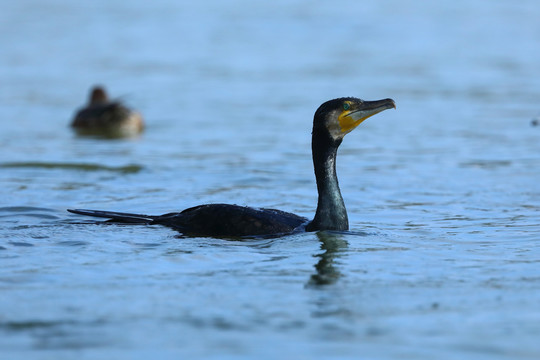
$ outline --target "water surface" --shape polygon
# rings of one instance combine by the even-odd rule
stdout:
[[[0,276],[0,352],[4,358],[72,359],[78,358],[226,358],[537,359],[540,355],[540,243],[540,128],[529,125],[539,113],[540,8],[535,1],[445,1],[427,4],[388,0],[367,4],[351,1],[276,1],[266,4],[250,2],[100,1],[85,3],[50,0],[6,3],[0,15],[0,30],[4,36],[0,58]],[[351,224],[349,233],[323,232],[241,242],[207,238],[183,238],[167,227],[96,225],[91,219],[66,213],[65,208],[89,208],[159,214],[213,201],[277,208],[312,217],[317,200],[310,154],[310,130],[314,111],[323,101],[340,96],[358,96],[369,100],[392,97],[398,107],[369,119],[345,139],[338,156],[338,173]],[[73,114],[85,101],[89,87],[98,82],[144,114],[148,129],[135,139],[109,140],[76,137],[67,126]]]

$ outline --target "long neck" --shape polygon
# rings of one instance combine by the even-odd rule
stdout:
[[[340,192],[336,171],[336,156],[341,140],[333,140],[327,132],[314,130],[312,137],[312,150],[315,174],[318,192],[318,203],[316,213],[314,218],[306,227],[306,231],[325,230],[348,230],[348,218],[344,202]]]

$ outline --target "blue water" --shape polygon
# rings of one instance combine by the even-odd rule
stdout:
[[[540,128],[530,124],[540,113],[540,5],[531,0],[413,2],[390,0],[368,3],[353,1],[227,1],[83,1],[4,1],[0,15],[0,318],[0,358],[5,359],[127,359],[168,358],[323,359],[540,359]],[[345,139],[338,156],[338,174],[352,229],[344,233],[310,233],[272,239],[237,242],[208,238],[183,238],[165,227],[96,225],[91,219],[66,213],[65,208],[88,208],[160,214],[214,201],[277,208],[312,217],[317,203],[310,151],[312,113],[323,101],[340,96],[355,96],[370,100],[393,97],[398,107],[369,119]],[[75,137],[68,125],[76,109],[86,102],[87,91],[98,83],[145,115],[147,131],[135,139],[109,140]]]

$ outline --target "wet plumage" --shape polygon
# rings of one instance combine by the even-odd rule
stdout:
[[[314,115],[312,138],[312,154],[318,193],[317,209],[313,220],[290,213],[274,209],[254,208],[236,205],[222,204],[209,204],[197,206],[178,212],[155,216],[147,215],[94,210],[77,209],[68,211],[78,214],[111,219],[108,221],[130,224],[164,225],[175,229],[187,236],[205,236],[231,238],[241,237],[278,236],[299,231],[334,230],[349,230],[348,217],[339,186],[336,171],[336,161],[337,151],[345,135],[351,131],[367,118],[387,109],[396,108],[393,100],[364,101],[356,98],[341,98],[328,101],[320,106]]]

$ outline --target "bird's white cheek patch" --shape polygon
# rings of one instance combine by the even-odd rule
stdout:
[[[342,130],[342,129],[339,123],[335,122],[337,123],[333,123],[328,126],[328,130],[330,134],[333,139],[337,139],[342,138],[345,134]]]

